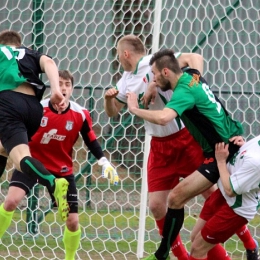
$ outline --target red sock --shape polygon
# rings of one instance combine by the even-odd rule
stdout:
[[[195,258],[191,256],[190,255],[189,260],[208,260],[207,256],[206,258]]]
[[[158,228],[159,230],[159,234],[162,236],[163,229],[165,220],[165,217],[163,217],[163,218],[159,220],[155,220]]]
[[[173,243],[171,248],[172,252],[177,259],[180,260],[188,260],[188,253],[181,240],[180,235],[178,235],[176,239]],[[159,220],[156,220],[156,223],[159,230],[159,234],[162,235],[165,219],[165,217]]]
[[[256,248],[256,244],[249,230],[245,224],[244,226],[237,230],[236,235],[237,233],[237,235],[243,243],[245,248],[250,250],[254,250]]]
[[[212,249],[208,251],[207,257],[209,257],[206,259],[211,260],[231,260],[231,259],[228,255],[227,251],[219,244],[216,244]]]
[[[173,243],[171,247],[172,253],[173,253],[175,257],[177,257],[178,260],[187,260],[189,259],[188,254],[188,253],[182,242],[179,233],[178,235]]]

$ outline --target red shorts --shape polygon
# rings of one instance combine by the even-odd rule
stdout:
[[[225,199],[222,195],[219,189],[218,189],[206,200],[202,210],[200,214],[200,218],[207,221],[205,225],[201,230],[201,234],[204,240],[212,244],[223,243],[231,237],[240,228],[248,222],[246,219],[236,214],[230,207],[227,203]]]
[[[166,190],[169,190],[176,186],[179,182],[180,177],[184,178],[196,170],[203,163],[204,159],[202,150],[198,143],[194,139],[190,134],[186,128],[184,128],[178,132],[169,136],[163,137],[152,137],[151,141],[149,158],[148,159],[148,191],[150,192]]]

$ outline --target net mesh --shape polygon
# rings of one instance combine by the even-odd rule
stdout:
[[[60,69],[68,69],[73,73],[75,80],[75,88],[72,99],[90,110],[93,121],[93,126],[107,157],[116,167],[121,179],[119,186],[110,186],[107,180],[101,178],[101,170],[95,159],[88,151],[80,138],[74,148],[74,167],[76,176],[80,207],[79,213],[82,236],[80,247],[77,253],[78,259],[137,259],[136,252],[138,235],[140,202],[145,133],[142,120],[132,116],[126,109],[116,118],[110,119],[106,116],[103,106],[103,97],[105,89],[115,85],[123,73],[117,59],[115,46],[118,38],[129,33],[138,35],[146,45],[147,52],[151,54],[156,12],[160,11],[161,17],[160,25],[159,48],[172,48],[176,51],[187,52],[196,52],[202,54],[205,60],[205,77],[212,89],[219,97],[233,117],[241,121],[245,131],[245,138],[249,139],[260,134],[259,70],[260,66],[259,51],[259,37],[260,25],[259,18],[260,2],[252,0],[244,1],[233,0],[227,1],[215,0],[174,1],[166,0],[161,1],[161,11],[155,8],[156,0],[114,1],[52,0],[17,1],[3,1],[0,10],[0,30],[13,29],[22,33],[24,45],[41,51],[53,57]],[[64,226],[55,211],[51,210],[49,196],[42,187],[37,186],[29,199],[24,199],[15,212],[14,218],[10,227],[2,239],[0,247],[1,254],[4,259],[64,259],[64,249],[62,241]],[[199,196],[189,202],[185,208],[186,216],[181,235],[186,246],[190,248],[190,232],[197,218],[204,200]],[[153,218],[148,210],[145,225],[145,236],[144,253],[149,253],[155,250],[160,240]],[[233,259],[245,259],[245,250],[235,235],[224,245]],[[9,161],[6,174],[2,177],[0,199],[2,203],[7,192],[8,184],[12,171],[12,165]],[[256,239],[260,240],[259,215],[248,225]],[[44,76],[43,81],[49,84]]]

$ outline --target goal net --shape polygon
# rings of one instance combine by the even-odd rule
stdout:
[[[176,51],[187,52],[196,52],[202,54],[205,60],[204,75],[212,89],[222,101],[234,118],[242,122],[245,132],[244,138],[249,139],[260,134],[260,98],[259,72],[260,66],[259,39],[260,25],[259,18],[260,2],[253,0],[243,1],[235,0],[225,1],[217,0],[213,1],[201,0],[190,1],[152,0],[119,0],[115,1],[87,0],[53,0],[19,0],[15,1],[2,1],[0,9],[0,30],[12,29],[20,32],[24,39],[24,45],[41,51],[53,57],[60,69],[68,69],[73,73],[75,80],[75,87],[72,100],[89,109],[93,120],[93,126],[108,159],[115,165],[121,180],[118,186],[111,186],[106,179],[101,179],[101,169],[80,138],[74,148],[74,166],[79,197],[79,213],[82,236],[80,246],[77,255],[78,259],[137,259],[155,251],[160,239],[154,220],[147,207],[146,174],[145,167],[150,138],[145,135],[143,121],[133,116],[125,109],[118,117],[110,119],[106,115],[103,105],[103,97],[106,89],[115,85],[122,74],[122,69],[118,63],[115,46],[119,38],[130,33],[139,36],[146,45],[147,52],[151,53],[161,48],[172,48]],[[43,187],[36,186],[29,198],[25,198],[15,212],[11,226],[2,238],[0,246],[1,259],[64,259],[64,249],[62,241],[64,226],[55,211],[51,209],[49,195]],[[189,251],[191,229],[195,223],[204,201],[199,195],[185,206],[185,222],[180,234]],[[236,235],[224,244],[233,259],[245,259],[245,250]],[[4,201],[12,171],[12,165],[10,161],[1,181],[0,202]],[[256,239],[260,241],[260,214],[250,223],[249,228]],[[44,76],[43,81],[49,84]]]

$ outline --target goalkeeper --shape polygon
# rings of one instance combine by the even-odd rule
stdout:
[[[40,160],[49,171],[57,177],[64,177],[69,183],[67,197],[68,204],[70,209],[66,223],[63,239],[65,250],[65,260],[70,260],[75,259],[75,255],[80,243],[81,231],[79,226],[78,207],[78,199],[75,179],[73,173],[73,161],[72,157],[73,147],[80,133],[86,145],[92,154],[98,159],[98,163],[102,168],[102,177],[109,177],[112,184],[118,184],[119,179],[117,173],[114,168],[105,157],[101,147],[92,128],[92,120],[88,110],[82,107],[74,102],[69,100],[73,91],[73,76],[68,70],[61,70],[59,73],[59,81],[60,89],[65,99],[66,106],[62,112],[58,112],[52,105],[49,99],[46,99],[41,102],[43,106],[44,111],[40,127],[29,144],[32,156]],[[13,213],[19,203],[23,198],[33,187],[37,183],[37,179],[29,178],[24,174],[15,170],[12,176],[9,189],[4,204],[0,209],[0,222],[4,217],[8,219],[8,223],[0,226],[0,238],[4,233],[10,225]]]

